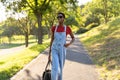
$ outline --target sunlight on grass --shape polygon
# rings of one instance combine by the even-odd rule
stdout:
[[[6,49],[16,47],[23,45],[25,45],[25,39],[23,35],[18,35],[20,36],[13,36],[10,44],[7,37],[2,37],[0,41],[2,41],[0,44],[0,49]],[[31,44],[36,43],[36,39],[35,36],[31,35],[29,37],[29,44]],[[45,37],[45,39],[46,39],[46,38]]]
[[[24,50],[17,53],[12,54],[3,56],[0,56],[0,80],[6,80],[10,78],[11,77],[22,68],[33,59],[36,57],[49,46],[49,41],[44,42],[43,44],[39,45],[38,44],[33,46],[29,48],[27,48]]]
[[[100,25],[99,27],[94,28],[86,33],[81,35],[80,34],[80,39],[84,45],[85,45],[89,52],[89,53],[97,67],[98,71],[99,72],[101,77],[99,78],[102,80],[119,80],[120,78],[120,21],[119,23],[120,19],[120,18],[118,18],[112,21],[107,24]]]
[[[79,28],[75,26],[70,27],[72,28],[72,32],[74,33],[78,32],[76,31],[79,30]]]

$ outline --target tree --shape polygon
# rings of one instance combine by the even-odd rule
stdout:
[[[120,7],[120,0],[109,0],[109,4],[110,6],[109,11],[111,15],[111,17],[116,17],[120,16],[120,10],[119,5]]]
[[[98,15],[96,16],[100,19],[101,23],[103,20],[106,24],[110,19],[110,18],[119,16],[120,15],[119,11],[120,13],[120,7],[119,9],[120,4],[120,0],[93,0],[92,2],[86,5],[85,4],[86,9],[84,8],[87,12],[88,10],[91,14]]]
[[[105,23],[109,22],[108,21],[108,1],[107,0],[103,0],[103,8],[104,12],[103,16],[104,14]]]
[[[54,23],[57,23],[57,19],[56,16],[58,15],[55,15],[59,12],[64,12],[66,16],[66,17],[70,17],[71,16],[70,13],[70,8],[72,8],[76,9],[73,7],[76,7],[72,5],[73,2],[68,2],[70,1],[65,0],[67,1],[61,0],[57,1],[51,1],[51,3],[49,5],[51,6],[50,9],[47,9],[45,14],[43,15],[43,19],[42,24],[43,22],[42,26],[43,25],[48,28],[46,28],[47,30],[46,30],[48,34],[48,37],[50,37],[50,28],[54,25],[58,25]],[[74,0],[74,4],[75,2]],[[68,5],[68,3],[69,3],[69,4]],[[69,5],[70,5],[70,6],[69,7]],[[71,10],[72,10],[73,9],[71,9]],[[75,11],[75,10],[74,9],[74,11]],[[44,28],[44,29],[45,29],[45,28]]]
[[[68,25],[72,26],[73,25],[78,26],[78,22],[76,21],[74,16],[71,16],[67,18],[65,24]]]
[[[72,5],[76,6],[75,5],[76,0],[61,0],[57,1],[51,0],[22,0],[18,1],[20,0],[16,1],[11,1],[11,2],[7,0],[2,0],[2,2],[7,3],[5,2],[9,3],[5,5],[9,7],[7,8],[14,10],[16,12],[22,12],[20,11],[25,10],[29,12],[32,11],[36,17],[37,18],[38,26],[38,44],[42,44],[42,35],[43,37],[42,31],[43,33],[42,26],[42,21],[43,15],[44,15],[46,11],[51,9],[51,6],[55,7],[51,4],[50,6],[50,2],[60,3],[61,5],[55,5],[58,6],[58,9],[62,4],[62,7],[65,7],[64,4],[68,4],[72,6]],[[68,9],[68,6],[67,7]],[[62,8],[61,9],[62,11]]]
[[[6,22],[5,20],[5,24],[1,27],[3,27],[3,31],[1,35],[2,36],[7,36],[9,40],[9,43],[11,43],[11,37],[16,34],[19,34],[20,33],[20,29],[18,28],[16,24],[16,20],[12,18],[8,18]]]
[[[33,22],[31,18],[30,20],[30,16],[27,17],[18,19],[19,23],[18,21],[18,25],[20,29],[22,32],[23,35],[24,33],[25,37],[25,46],[28,47],[29,41],[29,36],[30,32],[35,25],[36,23],[34,20]]]
[[[42,17],[44,13],[49,6],[49,4],[51,0],[40,0],[42,1],[36,0],[27,0],[13,1],[2,0],[2,2],[7,3],[7,4],[5,4],[8,8],[14,10],[15,12],[19,12],[23,10],[28,10],[28,12],[31,10],[33,12],[37,19],[38,25],[38,36],[39,34],[38,39],[38,44],[42,44],[42,35],[43,37],[42,32],[42,26],[41,25]],[[10,5],[7,5],[8,3]]]
[[[86,17],[87,17],[90,16],[88,17],[92,16],[91,19],[92,19],[92,17],[95,19],[100,19],[96,21],[101,21],[102,23],[101,19],[103,18],[105,23],[107,23],[109,19],[109,14],[108,16],[109,10],[108,1],[106,0],[93,0],[93,1],[85,5],[85,7],[83,9],[84,12],[83,12]],[[86,15],[87,15],[88,16],[86,16]],[[99,25],[99,22],[98,23]]]

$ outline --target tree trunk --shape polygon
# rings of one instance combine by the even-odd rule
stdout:
[[[50,38],[50,33],[51,35],[50,31],[50,28],[48,28],[48,38]]]
[[[0,35],[0,45],[2,42],[2,37]]]
[[[9,44],[11,44],[11,37],[8,37]]]
[[[41,26],[42,18],[42,14],[38,15],[37,15],[38,27],[38,44],[42,44],[43,35],[42,32],[42,24]]]
[[[108,17],[107,4],[107,0],[103,0],[103,5],[104,3],[103,7],[104,5],[104,15],[105,23],[109,22],[108,21]]]
[[[28,47],[28,40],[29,36],[28,32],[25,32],[25,47]]]
[[[50,25],[50,27],[48,29],[48,38],[50,38],[51,34],[51,28],[54,24],[55,18],[51,21],[49,21]]]

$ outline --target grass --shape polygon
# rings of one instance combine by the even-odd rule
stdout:
[[[25,45],[25,40],[23,35],[19,35],[21,36],[14,36],[13,35],[12,40],[10,44],[7,37],[2,37],[0,40],[1,40],[0,49],[6,49],[16,47],[23,45]],[[29,37],[29,44],[36,43],[36,41],[35,36],[31,35]],[[46,39],[46,38],[45,37],[45,39]]]
[[[91,30],[84,34],[80,35],[80,39],[84,45],[85,45],[89,52],[89,53],[97,67],[98,71],[100,75],[100,79],[103,80],[119,80],[120,78],[120,24],[119,20],[120,22],[120,17],[112,21],[107,24],[105,24],[98,26],[98,27]]]
[[[15,72],[16,73],[21,69],[33,59],[35,58],[43,51],[49,46],[49,40],[47,40],[42,44],[40,45],[36,44],[38,45],[34,45],[31,47],[27,48],[24,50],[17,53],[9,54],[11,55],[0,56],[0,80],[9,80],[14,74],[15,76]]]
[[[8,43],[4,44],[0,44],[0,49],[6,49],[16,47],[23,45],[25,45],[25,43],[13,43],[9,44]]]

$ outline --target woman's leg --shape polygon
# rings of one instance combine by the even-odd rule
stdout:
[[[58,80],[58,76],[60,72],[59,66],[59,62],[58,51],[53,49],[52,52],[52,65],[51,78],[53,80]]]
[[[59,61],[60,65],[59,63],[60,67],[60,71],[59,78],[58,80],[62,80],[63,73],[63,69],[66,57],[66,50],[64,48],[60,48],[62,49],[59,49],[59,56],[58,54],[59,58]]]

